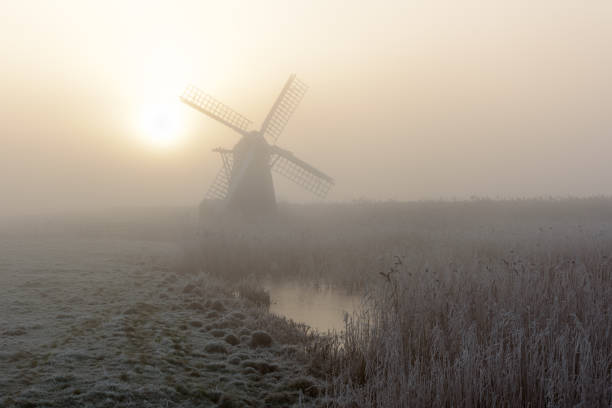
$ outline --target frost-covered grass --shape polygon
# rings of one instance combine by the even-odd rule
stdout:
[[[347,407],[460,406],[612,406],[612,199],[592,199],[395,203],[366,203],[307,205],[282,205],[277,219],[253,220],[217,216],[203,220],[202,229],[193,228],[194,215],[185,210],[101,216],[79,220],[36,219],[26,234],[18,223],[0,230],[0,266],[0,386],[0,405],[36,403],[51,406],[163,406],[285,406],[289,405]],[[346,333],[328,339],[305,326],[264,313],[270,300],[260,284],[267,279],[330,286],[364,294],[365,308],[347,320]],[[166,261],[178,253],[163,241],[180,242],[185,252],[178,265]]]
[[[242,296],[236,287],[201,273],[185,275],[176,272],[175,265],[180,253],[176,244],[157,241],[138,241],[115,238],[96,239],[54,235],[21,234],[0,235],[0,407],[148,407],[169,406],[192,407],[280,407],[294,404],[305,407],[325,404],[327,388],[323,375],[307,350],[318,337],[305,326],[268,314],[256,295]]]
[[[505,407],[612,406],[612,200],[603,198],[586,199],[400,203],[368,203],[284,208],[284,219],[265,228],[260,225],[221,230],[211,227],[205,229],[198,262],[204,269],[221,271],[231,278],[247,274],[324,283],[365,292],[363,311],[348,320],[346,331],[331,348],[322,352],[333,365],[326,368],[334,380],[338,398],[348,405],[386,407],[427,406],[500,406]]]
[[[587,247],[577,246],[569,252],[560,249],[515,251],[499,257],[481,255],[477,252],[425,261],[399,257],[381,285],[368,293],[366,310],[350,319],[343,339],[346,346],[339,363],[342,380],[336,383],[345,399],[357,401],[360,406],[395,407],[418,406],[446,407],[450,406],[557,407],[582,406],[608,408],[612,403],[612,240]]]
[[[237,281],[249,276],[297,280],[310,283],[329,284],[346,289],[361,289],[389,265],[389,260],[396,255],[407,255],[420,257],[435,257],[472,250],[496,250],[500,256],[526,240],[535,244],[545,245],[552,239],[570,249],[586,240],[597,241],[600,237],[612,235],[612,199],[602,198],[589,199],[492,201],[480,200],[460,202],[358,202],[347,204],[280,205],[278,217],[255,220],[214,213],[204,215],[202,226],[186,246],[185,269],[200,269],[232,281]]]

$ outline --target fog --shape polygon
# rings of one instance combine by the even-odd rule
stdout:
[[[278,144],[335,178],[336,184],[329,200],[404,200],[468,198],[475,195],[494,198],[611,195],[612,107],[612,3],[605,1],[422,1],[353,2],[335,1],[295,2],[275,1],[253,2],[84,2],[76,1],[3,1],[0,17],[0,188],[0,211],[7,215],[95,209],[116,206],[196,205],[221,164],[212,147],[232,147],[240,138],[230,130],[179,102],[178,96],[185,85],[193,83],[254,121],[258,127],[289,74],[294,71],[310,88],[280,139]],[[155,146],[141,124],[142,114],[153,103],[177,112],[175,143],[166,147]],[[277,178],[278,198],[292,202],[312,199]]]

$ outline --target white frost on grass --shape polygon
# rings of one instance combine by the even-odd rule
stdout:
[[[302,398],[299,390],[288,389],[288,379],[309,375],[306,360],[286,359],[282,354],[283,345],[271,341],[258,348],[251,347],[253,329],[258,328],[261,312],[253,310],[227,290],[210,282],[206,276],[188,277],[172,272],[178,251],[174,245],[161,242],[71,239],[43,240],[42,239],[3,240],[3,268],[0,272],[0,392],[2,406],[42,405],[51,407],[180,406],[282,406],[273,401],[296,402]],[[304,400],[314,404],[316,396]]]

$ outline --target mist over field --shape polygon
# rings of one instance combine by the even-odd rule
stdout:
[[[0,16],[0,345],[0,407],[311,407],[324,408],[398,407],[612,407],[612,87],[612,3],[603,0],[327,1],[105,1],[3,1]]]
[[[210,148],[232,146],[239,140],[234,132],[177,102],[186,84],[194,84],[260,125],[290,72],[297,72],[310,88],[278,143],[332,176],[338,183],[329,200],[342,201],[356,199],[395,200],[584,196],[612,194],[608,176],[612,169],[609,158],[612,51],[612,6],[607,1],[463,1],[402,1],[370,2],[318,1],[305,3],[270,1],[255,5],[242,2],[108,2],[97,4],[69,0],[51,3],[42,1],[4,2],[0,23],[0,89],[7,96],[0,101],[1,128],[0,171],[1,209],[3,213],[40,213],[134,205],[191,205],[198,202],[221,164]],[[150,123],[167,117],[175,117],[173,145],[163,148],[152,142]],[[311,199],[288,185],[278,190],[279,197],[290,201]]]

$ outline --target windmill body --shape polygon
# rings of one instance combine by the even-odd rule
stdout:
[[[275,171],[320,197],[325,197],[334,183],[333,179],[295,156],[290,152],[277,146],[276,142],[293,112],[301,100],[307,87],[293,75],[291,75],[263,123],[260,131],[250,131],[250,121],[230,108],[194,87],[188,87],[181,98],[183,102],[229,127],[242,136],[232,149],[217,148],[212,150],[221,154],[222,166],[206,194],[203,204],[210,200],[220,201],[229,209],[248,214],[261,214],[272,213],[276,208],[275,193],[271,171]]]
[[[244,213],[249,212],[264,213],[273,211],[276,207],[275,193],[272,176],[269,165],[270,161],[270,149],[265,139],[255,132],[242,137],[232,150],[234,164],[231,170],[229,187],[226,197],[228,208],[239,210]]]

